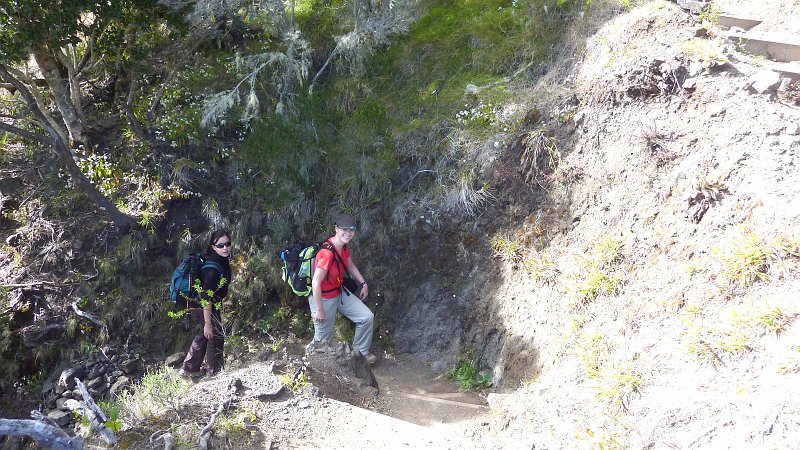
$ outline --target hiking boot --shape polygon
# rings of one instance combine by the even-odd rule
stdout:
[[[199,376],[202,375],[202,371],[195,371],[193,372],[189,371],[185,371],[184,369],[180,369],[178,375],[184,378],[194,378]]]
[[[369,353],[365,356],[366,361],[369,365],[373,365],[377,360],[378,359],[376,355]]]

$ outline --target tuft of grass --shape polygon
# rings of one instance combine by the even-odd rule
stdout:
[[[726,49],[724,41],[720,39],[708,39],[694,38],[687,41],[684,45],[683,52],[695,63],[706,69],[726,64],[728,61]]]
[[[300,370],[299,372],[295,372],[290,369],[288,374],[279,375],[279,380],[283,385],[294,392],[299,392],[309,384],[309,382],[305,370]],[[296,374],[293,376],[289,374],[294,372]]]
[[[531,251],[522,261],[523,266],[531,276],[536,283],[545,284],[551,284],[555,282],[560,272],[555,263],[544,254],[539,252]]]
[[[752,229],[746,226],[741,226],[739,233],[725,249],[716,251],[720,256],[720,260],[722,267],[721,275],[731,283],[746,288],[755,283],[770,281],[773,274],[779,276],[786,275],[788,271],[787,261],[791,258],[797,258],[800,254],[800,239],[780,236],[768,242]]]
[[[523,244],[518,240],[505,235],[495,235],[490,240],[490,245],[493,252],[493,256],[501,260],[501,261],[515,265],[523,261],[524,249]]]
[[[474,356],[474,348],[471,347],[466,350],[464,354],[459,360],[455,368],[446,373],[446,378],[456,381],[463,390],[476,390],[490,387],[493,385],[491,374],[487,373],[481,373],[478,369]]]
[[[495,197],[490,184],[478,182],[474,168],[463,168],[453,175],[454,180],[447,189],[444,196],[444,209],[462,213],[468,216],[473,216],[484,206],[493,202]]]
[[[120,397],[119,401],[121,408],[120,417],[129,422],[141,422],[156,417],[165,412],[170,412],[174,414],[177,410],[180,401],[187,389],[187,382],[179,377],[176,371],[169,368],[163,368],[158,370],[146,373],[138,382],[134,383],[131,389],[124,392]]]
[[[640,395],[645,379],[643,375],[632,363],[615,359],[612,356],[614,348],[601,334],[585,334],[576,346],[578,357],[583,364],[587,377],[596,382],[598,399],[608,402],[612,408],[626,410],[633,396]]]
[[[583,303],[588,303],[601,296],[616,294],[624,281],[620,271],[619,265],[622,260],[622,243],[608,237],[597,242],[590,253],[586,256],[582,256],[579,265],[581,269],[575,276],[575,287],[579,300]]]
[[[543,127],[538,128],[528,132],[519,138],[518,142],[522,149],[520,157],[520,164],[527,183],[535,183],[545,190],[554,182],[554,176],[561,161],[561,153],[552,132]]]
[[[220,435],[229,438],[247,431],[249,426],[257,422],[257,416],[251,409],[246,408],[231,415],[221,415],[217,420],[214,426],[214,431]],[[250,431],[251,434],[256,432],[254,431]]]
[[[800,373],[800,345],[796,345],[792,347],[795,353],[796,354],[791,355],[788,360],[782,363],[778,367],[778,372],[784,375],[794,373]]]
[[[757,338],[766,334],[773,334],[777,335],[784,331],[793,318],[793,315],[788,314],[779,307],[764,305],[759,305],[731,310],[729,317],[713,321],[714,326],[704,326],[698,321],[704,319],[700,311],[691,315],[687,312],[682,319],[688,325],[685,334],[688,339],[687,350],[701,360],[710,360],[716,364],[724,363],[723,358],[729,358],[743,353],[752,349]]]

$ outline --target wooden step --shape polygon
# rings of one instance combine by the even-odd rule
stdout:
[[[737,27],[741,28],[746,31],[762,23],[764,21],[760,20],[747,18],[734,16],[733,14],[722,13],[718,18],[717,22],[719,26],[725,29],[733,27]]]
[[[800,61],[800,43],[787,41],[785,37],[781,36],[774,37],[769,35],[749,33],[732,33],[727,36],[730,40],[739,44],[748,52],[757,55],[763,56],[773,61],[784,62]]]

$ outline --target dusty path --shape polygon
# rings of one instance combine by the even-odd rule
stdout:
[[[490,412],[485,399],[478,392],[460,392],[457,384],[433,373],[425,366],[410,358],[401,356],[396,358],[383,359],[372,368],[380,386],[380,393],[375,410],[389,416],[423,426],[438,426],[442,425],[471,426]]]

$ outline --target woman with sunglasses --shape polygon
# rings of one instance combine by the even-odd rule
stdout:
[[[335,233],[320,247],[315,257],[312,281],[312,293],[308,298],[315,329],[314,343],[330,343],[333,337],[335,321],[337,311],[355,323],[355,333],[353,341],[353,349],[365,357],[369,364],[373,364],[377,358],[369,352],[372,340],[374,314],[363,302],[369,293],[367,283],[350,256],[350,250],[347,244],[354,238],[357,229],[355,219],[349,215],[341,215],[335,218]],[[360,285],[351,292],[342,287],[347,274]]]
[[[216,230],[210,237],[209,243],[203,256],[204,266],[200,273],[200,280],[202,287],[202,291],[199,302],[189,301],[191,318],[200,325],[200,330],[194,339],[183,362],[180,375],[186,377],[193,377],[201,374],[200,368],[204,358],[208,376],[213,376],[221,370],[224,362],[223,354],[224,338],[221,313],[223,300],[227,295],[229,285],[231,281],[231,272],[229,261],[231,255],[232,245],[230,234],[225,230]],[[222,269],[217,271],[216,266]]]

